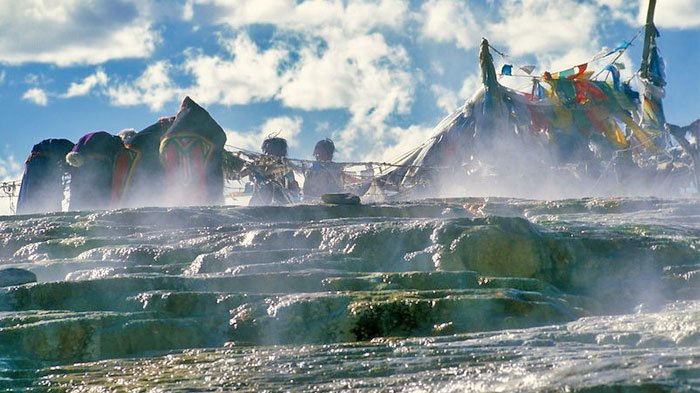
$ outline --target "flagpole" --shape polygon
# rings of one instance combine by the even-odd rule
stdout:
[[[645,28],[645,35],[642,58],[642,62],[640,68],[641,73],[641,77],[647,79],[649,78],[649,58],[651,45],[657,34],[657,31],[653,22],[656,0],[649,0]]]

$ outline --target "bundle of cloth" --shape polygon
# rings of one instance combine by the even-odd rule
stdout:
[[[157,122],[136,133],[123,135],[122,139],[126,149],[126,154],[121,155],[115,164],[113,186],[120,207],[128,207],[157,206],[164,204],[165,173],[160,158],[159,150],[162,137],[168,130],[175,120],[175,116],[160,118]]]
[[[118,136],[102,131],[91,132],[82,137],[75,145],[66,140],[62,149],[48,158],[45,145],[57,145],[56,140],[46,140],[34,148],[42,153],[33,153],[27,163],[27,181],[23,183],[18,211],[24,213],[38,211],[60,211],[63,194],[61,180],[66,170],[63,163],[69,163],[70,184],[68,210],[87,210],[131,207],[173,205],[203,205],[223,203],[223,180],[222,157],[226,140],[225,132],[205,110],[187,96],[183,102],[177,116],[161,118],[153,124],[138,132],[133,131],[123,132]],[[36,207],[35,197],[30,196],[47,195],[44,207]],[[34,191],[40,183],[43,191]],[[52,164],[51,171],[47,169]]]
[[[70,185],[69,210],[86,210],[107,209],[113,207],[116,203],[117,195],[113,191],[114,168],[120,156],[126,153],[124,144],[120,138],[105,131],[99,131],[86,134],[80,139],[66,156],[66,161],[71,165],[70,172]]]
[[[74,143],[66,139],[46,139],[33,146],[29,156],[26,160],[17,203],[17,214],[24,214],[41,213],[61,210],[64,192],[64,184],[63,179],[68,169],[64,158],[74,147]]]
[[[183,101],[180,109],[172,124],[161,139],[159,150],[165,173],[167,203],[181,205],[207,205],[223,203],[223,177],[222,161],[226,139],[225,133],[221,127],[211,116],[208,112],[187,96]]]

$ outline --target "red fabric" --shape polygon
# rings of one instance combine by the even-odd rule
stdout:
[[[567,79],[575,79],[577,78],[586,71],[587,67],[587,63],[586,63],[575,66],[574,68],[578,68],[578,71],[573,75],[567,77]]]
[[[200,142],[195,142],[192,147],[189,159],[191,170],[191,178],[196,184],[193,191],[192,199],[199,203],[205,203],[207,200],[207,181],[206,170],[207,162],[205,162],[206,157],[203,151],[203,147]]]
[[[132,164],[130,156],[127,150],[121,150],[116,157],[113,171],[112,186],[112,194],[111,203],[112,207],[118,207],[126,189]]]
[[[591,107],[583,110],[586,116],[591,124],[592,128],[603,134],[605,134],[607,127],[600,117],[599,109],[596,109]]]
[[[185,186],[188,194],[182,196],[181,200],[185,200],[190,203],[207,203],[208,198],[207,189],[207,168],[210,158],[207,152],[207,147],[204,141],[187,138],[170,138],[164,148],[161,155],[165,169],[166,179],[166,183],[171,190],[170,193],[179,192],[180,194],[183,186]]]
[[[582,81],[574,80],[573,83],[575,89],[576,95],[577,100],[579,104],[584,104],[590,101],[599,102],[607,100],[608,98],[602,90],[597,86],[593,83],[588,81]]]
[[[535,106],[527,106],[530,112],[530,117],[533,131],[537,131],[545,133],[549,130],[549,123],[547,117],[542,114],[539,109]]]

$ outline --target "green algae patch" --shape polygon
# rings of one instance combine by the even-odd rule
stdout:
[[[422,292],[400,294],[392,294],[391,298],[359,301],[352,304],[351,312],[355,319],[353,331],[359,341],[386,336],[408,337],[441,334],[448,328],[450,334],[457,333],[484,331],[534,326],[545,320],[554,323],[572,320],[581,315],[564,301],[544,296],[538,293],[512,290],[476,290],[472,291]]]
[[[438,233],[438,242],[443,246],[434,258],[436,267],[441,270],[472,270],[485,275],[494,275],[512,277],[532,277],[544,270],[549,270],[550,259],[545,247],[546,243],[544,238],[533,224],[522,218],[512,218],[491,217],[484,219],[479,219],[466,222],[456,222]]]
[[[391,273],[377,273],[364,276],[348,277],[334,277],[328,278],[323,281],[325,287],[330,290],[343,291],[393,290],[400,289],[414,289],[418,290],[441,289],[460,289],[475,288],[479,286],[478,275],[476,272],[448,272],[438,271],[436,272],[413,272]]]
[[[379,337],[405,337],[460,333],[507,328],[534,326],[543,322],[554,323],[572,320],[582,315],[580,311],[563,299],[534,292],[520,291],[513,289],[466,289],[462,290],[424,290],[406,291],[392,290],[361,292],[341,292],[271,297],[262,304],[245,304],[232,311],[231,327],[228,338],[232,341],[252,342],[257,344],[322,343],[364,341]]]
[[[243,293],[205,292],[186,292],[154,291],[152,292],[145,292],[128,300],[136,302],[141,306],[144,311],[159,312],[173,317],[202,316],[209,316],[217,314],[228,316],[231,310],[250,303],[263,303],[268,296]]]
[[[352,304],[350,311],[354,321],[352,331],[357,341],[366,341],[378,337],[392,336],[405,337],[414,335],[419,336],[428,335],[435,323],[435,319],[432,313],[434,302],[402,296],[397,296],[392,299],[373,301],[358,301]]]
[[[114,313],[82,314],[66,313],[63,317],[45,321],[19,324],[9,327],[0,328],[0,346],[4,353],[14,353],[45,361],[71,362],[81,360],[96,359],[90,355],[90,348],[95,331],[106,325],[117,322],[124,317]]]
[[[90,361],[113,357],[139,356],[151,351],[161,351],[195,347],[214,346],[223,344],[226,318],[170,318],[166,315],[151,312],[125,313],[96,312],[92,313],[73,313],[67,312],[60,316],[56,315],[53,319],[35,322],[27,321],[0,328],[0,348],[3,353],[17,355],[48,362],[67,362]]]
[[[130,300],[142,293],[153,291],[190,292],[203,292],[276,293],[317,292],[325,289],[322,282],[331,273],[312,272],[308,273],[278,273],[232,276],[195,277],[156,275],[133,275],[78,281],[67,281],[30,284],[0,289],[0,311],[27,310],[35,309],[84,311],[89,310],[136,311],[140,309],[140,305]]]

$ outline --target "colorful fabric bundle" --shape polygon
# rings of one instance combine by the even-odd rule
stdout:
[[[174,121],[176,117],[166,117],[160,119],[155,123],[136,133],[126,144],[127,149],[119,155],[115,166],[114,183],[115,198],[120,201],[120,206],[132,207],[143,206],[157,206],[163,202],[165,186],[163,166],[160,159],[159,149],[162,137]]]
[[[71,141],[64,139],[47,139],[33,146],[30,156],[26,159],[17,205],[17,214],[26,214],[58,211],[62,211],[62,202],[64,194],[63,177],[67,170],[65,156],[70,152],[74,145]]]
[[[207,111],[186,96],[173,123],[161,139],[159,151],[161,160],[164,166],[167,192],[167,196],[178,199],[171,202],[181,204],[218,204],[223,202],[223,185],[222,154],[226,139],[225,133],[218,123],[213,119]]]
[[[115,164],[118,154],[123,152],[125,148],[120,138],[103,131],[88,133],[81,138],[66,157],[67,162],[72,166],[71,171],[69,210],[78,210],[106,209],[113,206],[113,189],[112,185]]]

